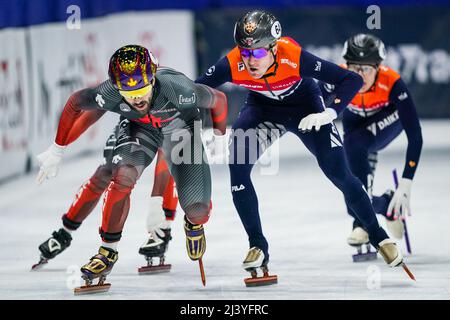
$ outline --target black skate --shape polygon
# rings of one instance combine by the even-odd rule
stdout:
[[[38,270],[50,260],[62,252],[68,247],[69,247],[72,239],[71,235],[66,231],[62,228],[57,231],[53,232],[51,237],[42,243],[39,247],[41,254],[40,259],[38,263],[32,266],[31,270]]]
[[[268,268],[268,259],[266,259],[264,254],[261,249],[255,247],[251,247],[243,263],[242,267],[251,274],[251,278],[243,279],[247,287],[265,286],[268,285],[276,284],[278,280],[277,275],[269,275]],[[258,277],[257,270],[259,267],[264,275]]]
[[[139,254],[143,254],[147,262],[147,266],[145,266],[138,268],[138,273],[141,275],[159,273],[165,272],[169,272],[171,268],[171,264],[165,264],[165,254],[168,250],[169,242],[172,239],[171,234],[171,228],[164,229],[160,228],[151,232],[149,238],[145,244],[139,248]],[[153,258],[159,258],[159,264],[154,266],[153,262]]]
[[[111,271],[115,263],[118,259],[118,254],[115,250],[105,247],[101,246],[99,249],[98,254],[92,257],[88,263],[81,267],[82,278],[85,282],[85,286],[82,286],[74,289],[74,294],[76,295],[105,292],[109,290],[111,284],[105,283],[106,277]],[[97,284],[93,284],[93,280],[98,278],[99,279]]]

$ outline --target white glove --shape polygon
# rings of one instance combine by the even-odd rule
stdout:
[[[228,145],[229,137],[226,133],[222,135],[216,135],[215,132],[212,136],[212,138],[206,141],[206,145],[210,158],[210,163],[219,164],[225,164],[228,162],[229,150]]]
[[[149,209],[146,222],[148,234],[160,228],[166,228],[170,227],[170,220],[169,222],[168,220],[166,224],[166,219],[164,213],[162,209],[162,201],[161,197],[150,197],[150,202]]]
[[[302,132],[311,131],[314,126],[316,131],[319,131],[320,127],[327,124],[332,123],[333,120],[337,118],[337,114],[335,110],[332,108],[326,108],[324,112],[310,114],[302,119],[298,127]]]
[[[36,180],[39,185],[46,179],[54,177],[57,175],[60,163],[65,150],[66,146],[61,146],[55,143],[53,143],[47,150],[39,154],[37,158],[40,168],[38,175]]]
[[[411,179],[401,178],[398,186],[389,204],[387,212],[387,216],[394,214],[394,218],[399,218],[400,216],[403,220],[406,214],[410,215],[410,197],[412,181]]]

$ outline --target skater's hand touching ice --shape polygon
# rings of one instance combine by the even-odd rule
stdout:
[[[387,212],[387,216],[389,217],[393,214],[395,219],[401,218],[404,219],[407,213],[410,217],[410,199],[412,180],[406,178],[402,178],[399,182],[398,187],[393,196],[389,204]]]
[[[206,141],[206,145],[208,152],[210,163],[219,164],[225,164],[228,162],[229,150],[228,145],[229,137],[226,133],[222,135],[213,133],[212,138]]]
[[[326,108],[324,112],[310,114],[301,120],[298,128],[303,132],[311,131],[313,127],[315,127],[315,131],[319,131],[321,126],[331,123],[332,123],[333,120],[337,118],[337,114],[335,110],[331,108]]]
[[[61,146],[55,143],[53,143],[47,150],[39,154],[37,158],[40,168],[38,175],[36,180],[39,185],[46,179],[54,177],[57,175],[60,163],[62,159],[66,146]]]

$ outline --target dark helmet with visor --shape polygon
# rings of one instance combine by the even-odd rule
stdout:
[[[342,56],[346,60],[347,64],[356,64],[379,65],[386,57],[386,50],[383,42],[378,38],[372,35],[368,34],[358,34],[349,38],[344,44]]]
[[[282,30],[280,22],[270,13],[258,10],[254,10],[247,13],[236,22],[234,32],[234,38],[235,42],[239,47],[248,49],[265,48],[270,48],[274,46],[276,42],[281,36]]]

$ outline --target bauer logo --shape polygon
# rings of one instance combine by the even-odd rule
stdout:
[[[105,102],[101,94],[97,94],[96,98],[95,99],[95,100],[100,107],[103,107],[105,103]]]
[[[115,155],[112,160],[112,163],[115,164],[119,163],[122,159],[123,161],[123,158],[119,155]]]
[[[194,104],[196,102],[196,98],[195,93],[192,93],[192,96],[188,97],[182,96],[184,95],[179,95],[179,104],[181,105]]]

